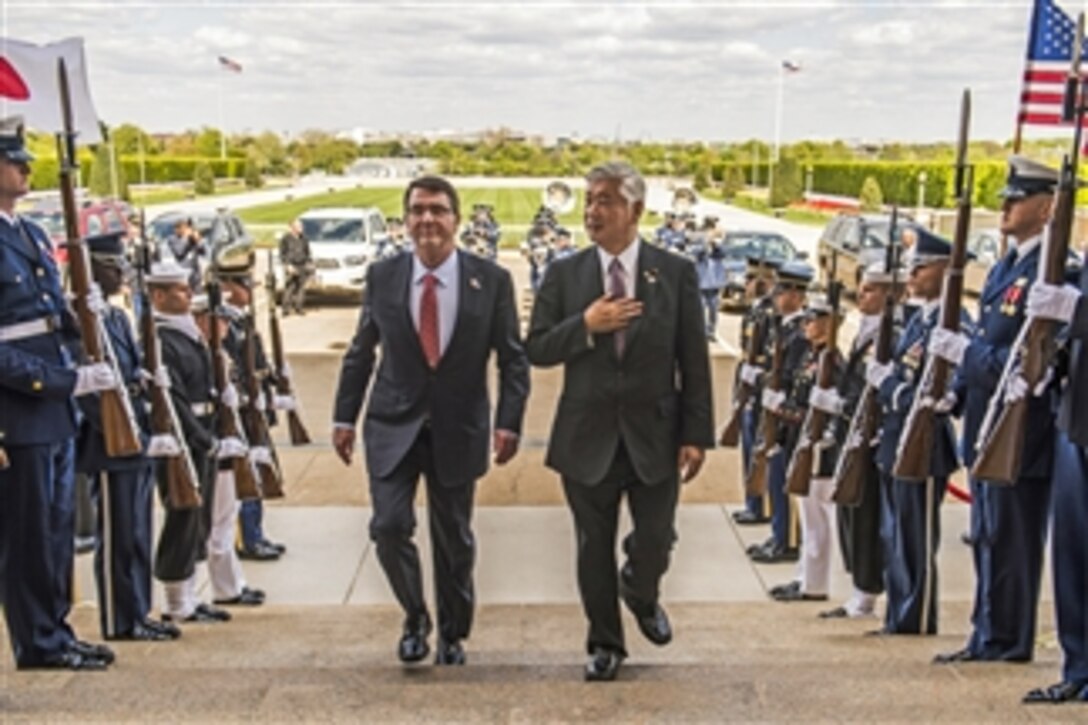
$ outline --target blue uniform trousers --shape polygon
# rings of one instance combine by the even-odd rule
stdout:
[[[771,508],[771,524],[775,545],[781,548],[795,548],[799,545],[798,522],[796,515],[792,510],[791,496],[785,490],[788,461],[791,454],[789,450],[782,446],[778,452],[768,458],[768,490]]]
[[[721,289],[701,289],[701,295],[704,308],[704,313],[707,336],[715,335],[721,301]]]
[[[103,636],[112,637],[130,633],[136,625],[146,619],[151,607],[151,560],[153,468],[150,461],[144,469],[97,473],[93,479],[94,491],[98,501],[98,543],[95,554],[94,568],[99,596],[99,614]]]
[[[263,532],[263,503],[259,498],[241,501],[239,515],[243,546],[250,549],[266,539]]]
[[[71,439],[58,443],[30,446],[7,446],[10,467],[0,472],[0,562],[3,572],[4,614],[16,661],[20,666],[34,666],[66,650],[75,637],[66,621],[70,608],[70,592],[74,551],[74,447]]]
[[[973,632],[966,647],[979,658],[990,660],[1027,661],[1032,660],[1050,500],[1050,478],[1021,478],[1012,486],[996,486],[972,481],[971,531],[976,578],[975,606],[972,616]]]
[[[887,596],[887,606],[884,629],[892,634],[935,634],[937,630],[937,554],[940,538],[940,507],[947,485],[947,478],[931,477],[922,482],[910,481],[885,476],[886,493],[882,529],[885,546],[885,580]]]
[[[1059,642],[1063,652],[1063,681],[1088,684],[1088,537],[1088,450],[1071,442],[1064,432],[1059,432],[1056,445],[1053,472],[1053,490],[1052,549],[1055,610]]]

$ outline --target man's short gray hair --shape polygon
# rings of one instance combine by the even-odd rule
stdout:
[[[597,165],[590,170],[586,177],[586,181],[588,185],[603,181],[619,181],[619,188],[621,195],[627,200],[628,205],[646,200],[646,183],[638,171],[628,163],[620,161],[611,161]]]

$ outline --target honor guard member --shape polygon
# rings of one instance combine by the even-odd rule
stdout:
[[[103,636],[109,640],[136,640],[159,641],[177,638],[181,633],[174,625],[150,619],[153,462],[151,457],[176,454],[180,449],[178,441],[170,435],[149,437],[148,401],[142,382],[142,355],[126,313],[121,309],[107,303],[100,313],[112,355],[128,392],[145,451],[135,456],[111,457],[107,454],[98,395],[89,395],[78,398],[83,414],[77,442],[76,470],[87,475],[97,500],[97,541],[94,568],[99,597],[99,615]],[[95,282],[106,300],[120,291],[126,268],[122,235],[117,232],[85,239],[85,243],[91,254],[91,267]]]
[[[576,253],[571,232],[567,229],[563,227],[557,227],[555,231],[555,236],[554,247],[551,261],[554,262],[569,257]]]
[[[877,389],[883,412],[883,425],[877,458],[886,485],[881,527],[885,537],[887,609],[883,627],[879,632],[885,634],[937,634],[937,552],[940,536],[940,509],[949,476],[959,467],[953,430],[948,415],[955,403],[945,399],[934,403],[937,417],[929,477],[924,481],[909,481],[893,477],[892,473],[904,424],[923,376],[931,333],[940,323],[940,300],[944,273],[950,260],[951,243],[919,226],[904,229],[904,237],[915,240],[910,246],[908,287],[922,305],[907,323],[889,363],[881,364],[873,360],[867,367],[867,381]],[[961,329],[969,331],[965,314]]]
[[[74,438],[77,427],[77,410],[73,399],[118,385],[111,366],[104,363],[76,367],[67,345],[78,335],[66,302],[49,237],[41,227],[14,214],[16,201],[28,192],[31,156],[25,149],[21,117],[0,120],[0,447],[6,454],[6,466],[0,467],[0,560],[5,621],[16,663],[21,668],[105,669],[114,658],[110,649],[78,640],[67,622],[74,551]],[[101,298],[87,302],[101,305]]]
[[[787,467],[800,432],[801,419],[796,410],[786,406],[792,388],[799,376],[810,346],[804,334],[806,292],[814,279],[814,269],[805,262],[795,260],[784,263],[778,270],[774,298],[775,312],[782,317],[779,331],[783,337],[784,359],[781,371],[782,389],[777,392],[764,387],[761,398],[763,408],[762,415],[778,415],[778,440],[772,442],[768,454],[768,492],[771,503],[772,536],[761,545],[754,545],[748,552],[752,560],[762,564],[795,561],[799,558],[800,534],[798,512],[785,488]]]
[[[215,269],[223,294],[223,309],[229,321],[229,330],[223,344],[232,360],[237,386],[242,391],[249,390],[248,374],[245,359],[245,339],[247,331],[247,316],[252,310],[253,257],[249,245],[222,249],[218,254]],[[268,540],[263,529],[263,502],[260,498],[241,501],[239,508],[239,519],[242,543],[236,555],[242,559],[262,561],[277,560],[286,550],[285,545]],[[275,395],[271,366],[261,337],[254,328],[255,342],[255,371],[258,379],[257,386],[261,393],[256,406],[265,412],[269,426],[276,425],[275,409],[285,409],[293,400]]]
[[[1052,516],[1051,549],[1056,629],[1063,656],[1061,682],[1032,690],[1023,697],[1025,703],[1059,703],[1069,701],[1088,702],[1088,603],[1088,506],[1088,332],[1088,266],[1082,266],[1077,285],[1059,286],[1037,282],[1030,287],[1027,303],[1027,317],[1055,320],[1066,325],[1064,332],[1069,348],[1055,376],[1061,382],[1051,480],[1052,492]],[[1006,398],[1012,400],[1038,391],[1027,391],[1027,384],[1021,377]]]
[[[723,261],[724,253],[720,246],[712,237],[713,226],[704,225],[704,229],[691,235],[686,251],[695,263],[704,310],[707,339],[713,341],[717,340],[717,328],[718,314],[721,304],[721,295],[727,278]]]
[[[976,582],[971,635],[962,650],[936,656],[935,662],[986,661],[1031,661],[1033,654],[1049,506],[1054,433],[1053,407],[1058,392],[1053,387],[1029,400],[1021,468],[1014,485],[992,485],[971,477],[971,531]],[[1058,172],[1021,156],[1011,156],[1004,197],[1000,231],[1006,236],[1009,252],[990,269],[980,296],[978,322],[957,370],[954,389],[964,405],[962,451],[965,467],[972,467],[981,424],[1023,324],[1028,290],[1038,275],[1044,235],[1051,215]]]
[[[745,407],[741,413],[741,447],[743,474],[748,472],[757,435],[757,427],[761,412],[762,377],[769,363],[771,322],[774,314],[773,292],[776,282],[777,263],[772,260],[761,258],[749,258],[747,262],[745,292],[749,305],[742,318],[740,343],[742,351],[747,351],[751,336],[759,334],[763,343],[755,366],[744,362],[738,366],[734,384],[735,389],[742,381],[750,387],[752,392]],[[759,496],[745,496],[745,508],[732,514],[734,521],[741,525],[755,525],[770,522],[769,498],[764,494]]]
[[[800,578],[771,589],[771,597],[778,601],[826,601],[830,590],[831,561],[835,538],[836,520],[832,481],[839,443],[826,434],[824,440],[811,442],[817,455],[808,495],[798,496],[795,502],[800,512],[802,548],[800,562]],[[793,451],[804,432],[801,427],[809,409],[815,407],[827,414],[829,422],[842,413],[843,403],[835,386],[842,376],[843,362],[841,354],[835,349],[832,388],[818,388],[818,378],[821,359],[830,342],[831,329],[835,312],[825,295],[812,295],[807,302],[803,331],[809,345],[792,385],[784,407],[784,420],[800,422],[790,426],[790,431],[798,436],[786,446]],[[823,432],[830,434],[830,425]]]
[[[840,546],[846,571],[850,573],[853,586],[851,598],[844,604],[821,613],[821,618],[848,618],[873,616],[877,598],[884,592],[884,558],[880,532],[882,490],[880,473],[874,454],[866,457],[868,467],[860,504],[856,506],[838,505],[837,514]],[[858,332],[851,346],[838,387],[838,393],[843,402],[842,414],[832,420],[831,430],[841,449],[845,445],[850,426],[866,386],[865,372],[868,361],[873,359],[887,298],[892,292],[894,277],[898,275],[900,284],[904,276],[901,270],[888,271],[885,262],[881,261],[868,266],[863,273],[857,295],[857,307],[861,316]],[[902,330],[901,308],[897,307],[892,340]]]
[[[169,621],[213,622],[230,620],[230,613],[199,601],[196,591],[196,564],[207,557],[206,545],[210,522],[216,464],[221,459],[246,455],[246,446],[236,438],[216,439],[214,426],[215,396],[214,377],[208,347],[191,311],[192,294],[189,285],[190,270],[172,262],[153,265],[146,279],[162,350],[162,364],[169,372],[171,397],[200,480],[201,508],[173,509],[167,496],[165,470],[157,470],[157,483],[164,510],[164,516],[154,563],[154,574],[165,586],[163,618]]]

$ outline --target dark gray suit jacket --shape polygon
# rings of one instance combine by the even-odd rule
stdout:
[[[389,476],[412,446],[426,420],[431,427],[437,476],[443,485],[463,484],[479,478],[487,469],[490,444],[490,406],[486,381],[487,364],[493,349],[498,355],[499,393],[494,427],[519,433],[529,386],[528,363],[520,338],[511,277],[506,270],[489,261],[458,251],[460,286],[457,318],[452,336],[436,370],[432,371],[425,360],[409,307],[413,254],[401,254],[371,265],[367,274],[366,295],[354,339],[343,360],[335,401],[334,422],[355,424],[376,363],[377,369],[370,392],[362,431],[370,477],[382,478]],[[375,356],[380,343],[381,357]]]
[[[692,261],[643,242],[640,247],[635,284],[636,297],[644,303],[643,314],[627,328],[623,359],[617,358],[611,334],[589,335],[582,316],[586,308],[604,293],[598,249],[594,246],[551,264],[536,297],[527,344],[530,362],[539,366],[565,365],[564,386],[553,425],[546,463],[565,477],[591,486],[605,477],[621,438],[639,478],[648,485],[676,479],[678,450],[681,444],[712,448],[714,441],[710,371],[703,315],[696,272]]]

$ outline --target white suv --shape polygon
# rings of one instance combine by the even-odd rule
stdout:
[[[317,292],[333,294],[347,293],[360,294],[364,286],[367,267],[374,259],[379,248],[389,240],[383,215],[376,207],[362,208],[317,208],[304,212],[299,218],[304,235],[309,241],[314,268],[307,285],[308,289]],[[277,253],[274,264],[278,284],[282,284],[283,276]]]

